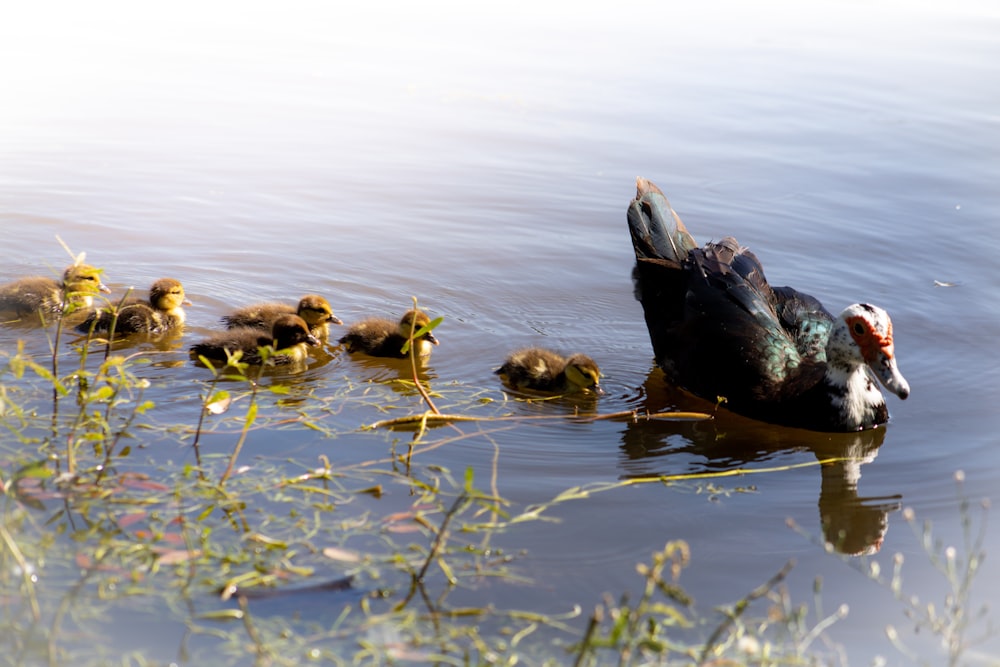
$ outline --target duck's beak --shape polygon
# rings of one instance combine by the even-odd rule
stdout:
[[[868,366],[876,377],[886,389],[897,395],[901,399],[906,399],[910,393],[909,385],[899,370],[893,353],[892,344],[879,349],[867,359]]]
[[[99,281],[98,286],[98,290],[103,293],[110,293],[113,291],[102,282]]]
[[[182,304],[188,306],[192,306],[194,305],[191,300],[185,297],[182,301]]]
[[[305,341],[308,345],[316,347],[320,345],[320,342],[316,336],[309,334],[305,339]]]
[[[605,390],[598,384],[596,384],[591,387],[591,389],[595,394],[600,395],[605,395]]]
[[[428,332],[422,337],[425,339],[435,345],[439,345],[438,339],[434,336],[432,332]]]
[[[328,322],[329,323],[336,325],[342,325],[343,323],[340,319],[331,313]]]

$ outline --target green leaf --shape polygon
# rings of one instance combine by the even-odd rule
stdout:
[[[442,323],[444,317],[440,317],[435,318],[419,329],[413,334],[413,338],[418,338],[422,336],[431,331]]]
[[[446,562],[443,558],[438,558],[436,561],[438,565],[448,580],[449,584],[454,585],[457,583],[457,579],[454,574],[451,568]]]
[[[210,401],[206,404],[205,408],[208,413],[218,415],[227,411],[232,401],[229,392],[224,390],[220,390],[213,395]]]
[[[88,398],[89,401],[106,401],[113,396],[115,392],[112,387],[105,385],[90,394]]]
[[[248,408],[246,418],[245,427],[248,428],[255,422],[258,410],[257,402],[253,401]]]
[[[444,318],[439,316],[414,332],[412,338],[415,340],[426,334],[441,324]],[[410,347],[410,342],[408,339],[401,350],[401,354],[408,354]]]
[[[29,478],[43,479],[51,477],[54,474],[52,470],[47,467],[48,462],[47,458],[42,460],[34,461],[23,466],[16,471],[14,475],[14,479]]]
[[[204,612],[198,614],[198,618],[206,620],[213,620],[217,621],[228,620],[238,620],[242,619],[244,615],[243,611],[236,609],[221,609],[219,610]]]

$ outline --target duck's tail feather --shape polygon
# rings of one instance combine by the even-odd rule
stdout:
[[[680,264],[696,246],[695,242],[661,190],[655,184],[639,176],[637,180],[637,193],[628,210],[627,217],[634,248],[637,259],[667,259]]]

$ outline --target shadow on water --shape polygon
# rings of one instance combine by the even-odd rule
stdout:
[[[659,369],[651,371],[645,382],[644,403],[641,408],[652,413],[674,409],[715,412],[714,420],[696,422],[650,421],[630,422],[622,434],[620,466],[624,477],[635,478],[686,473],[725,472],[772,460],[794,452],[811,452],[818,462],[821,475],[818,508],[824,539],[842,553],[854,555],[872,554],[880,550],[888,525],[888,515],[901,509],[902,494],[890,493],[866,496],[858,492],[862,466],[874,460],[886,437],[885,427],[853,433],[821,433],[773,425],[748,419],[722,409],[714,411],[712,404],[668,385]]]

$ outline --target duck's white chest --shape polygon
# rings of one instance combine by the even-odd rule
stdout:
[[[855,368],[851,373],[839,373],[835,371],[828,371],[828,379],[834,387],[843,390],[832,395],[833,405],[839,409],[845,423],[859,429],[875,421],[877,412],[880,406],[884,405],[884,398],[875,380],[864,366]]]

